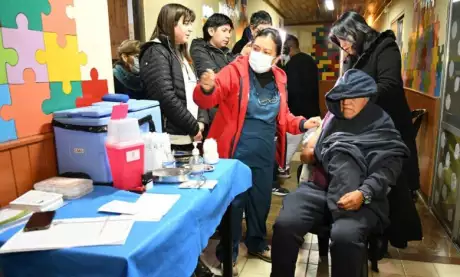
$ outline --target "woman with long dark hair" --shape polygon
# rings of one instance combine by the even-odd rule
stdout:
[[[391,225],[386,234],[392,245],[401,248],[407,247],[407,241],[422,240],[422,233],[420,219],[411,198],[411,191],[416,191],[420,188],[418,157],[415,140],[416,136],[415,130],[412,124],[411,112],[405,96],[401,72],[401,55],[393,31],[389,30],[379,33],[368,25],[363,17],[357,13],[351,11],[345,13],[333,24],[329,36],[330,40],[343,50],[347,56],[344,61],[343,66],[344,71],[352,68],[362,70],[374,78],[378,87],[378,94],[375,103],[388,113],[394,122],[396,128],[401,134],[403,140],[411,152],[410,158],[405,162],[400,176],[396,184],[392,187],[388,196],[390,207],[390,215]]]
[[[145,92],[144,99],[159,100],[163,119],[163,129],[170,135],[172,146],[177,149],[188,149],[193,141],[201,140],[204,126],[197,121],[199,110],[193,99],[193,90],[197,82],[197,77],[191,66],[191,60],[187,46],[192,30],[192,25],[196,17],[194,12],[181,4],[166,4],[160,11],[157,23],[150,41],[142,45],[140,56],[140,73]]]
[[[308,120],[300,116],[296,117],[290,113],[287,105],[286,76],[284,72],[275,65],[282,52],[282,40],[278,31],[268,27],[258,33],[254,39],[250,56],[241,56],[220,71],[217,75],[210,69],[201,76],[200,83],[196,88],[194,94],[195,101],[201,108],[205,109],[220,105],[211,127],[208,136],[217,140],[220,157],[238,159],[251,168],[253,185],[248,191],[237,196],[232,204],[233,261],[236,262],[241,234],[242,211],[246,210],[247,231],[245,243],[249,253],[266,261],[271,262],[271,251],[265,239],[266,233],[266,223],[271,203],[272,175],[275,156],[279,165],[285,165],[286,132],[298,134],[310,128],[318,126],[320,122],[320,118],[312,118]],[[221,246],[217,247],[217,257],[222,261]],[[234,265],[234,275],[238,273]]]

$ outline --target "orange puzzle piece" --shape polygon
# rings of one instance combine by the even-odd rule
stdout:
[[[18,138],[22,138],[43,133],[50,132],[51,128],[52,115],[47,115],[42,112],[42,102],[45,100],[50,98],[50,92],[49,83],[35,83],[35,73],[32,69],[28,68],[23,71],[24,84],[11,85],[9,86],[11,97],[11,105],[5,105],[0,110],[0,117],[7,121],[7,120],[14,119]]]
[[[108,87],[107,80],[98,80],[99,76],[96,68],[92,68],[90,74],[92,80],[88,81],[81,81],[82,85],[82,89],[83,97],[76,98],[76,107],[83,107],[92,105],[93,103],[102,101],[102,97],[108,93]]]
[[[65,35],[76,35],[76,25],[75,20],[67,16],[67,7],[73,7],[73,0],[49,0],[51,7],[51,11],[49,15],[42,14],[43,30],[45,32],[55,33],[59,35],[58,36],[57,42],[62,48],[66,45]]]

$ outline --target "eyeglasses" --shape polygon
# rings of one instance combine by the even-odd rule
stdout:
[[[279,102],[279,97],[278,93],[274,93],[276,94],[271,98],[261,100],[258,93],[256,93],[258,101],[261,106],[265,106],[269,104],[275,104]]]

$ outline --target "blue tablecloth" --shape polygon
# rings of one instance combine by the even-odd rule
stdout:
[[[239,161],[231,160],[221,160],[214,171],[206,174],[208,179],[217,179],[219,184],[212,190],[180,189],[175,185],[156,185],[148,192],[168,194],[178,194],[182,196],[165,217],[159,222],[136,222],[131,231],[125,245],[113,246],[83,247],[48,251],[8,254],[0,255],[0,266],[3,270],[6,277],[12,276],[45,277],[62,276],[69,277],[118,276],[141,277],[151,276],[166,277],[190,277],[195,269],[198,257],[219,224],[228,206],[235,196],[245,191],[251,187],[251,173],[248,167]],[[74,200],[57,211],[56,218],[88,217],[104,216],[96,210],[102,205],[116,199],[125,201],[134,202],[138,199],[139,195],[131,192],[119,191],[110,187],[95,187],[94,192],[78,200]],[[0,241],[1,245],[13,235],[20,227],[6,231],[0,235]]]

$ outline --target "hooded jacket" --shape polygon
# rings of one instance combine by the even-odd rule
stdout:
[[[362,54],[359,56],[349,56],[344,62],[343,66],[344,70],[353,68],[361,70],[373,77],[378,86],[376,102],[375,103],[388,113],[394,122],[396,128],[401,134],[403,140],[410,150],[411,154],[404,164],[403,174],[400,179],[404,179],[405,186],[412,190],[416,190],[420,188],[420,175],[418,161],[418,155],[416,145],[416,132],[413,126],[411,112],[405,95],[401,73],[401,54],[393,31],[388,30],[377,35],[363,45]]]
[[[210,69],[217,73],[224,67],[234,60],[236,56],[232,54],[229,48],[218,49],[207,42],[203,39],[199,38],[200,39],[193,39],[190,50],[195,69],[196,69],[198,78],[208,69]],[[209,125],[214,119],[217,108],[213,108],[209,109],[209,112],[200,114],[204,116],[199,117],[199,121]]]
[[[166,36],[162,36],[157,39],[145,43],[141,48],[140,57],[140,72],[145,94],[144,99],[150,99],[159,101],[163,120],[163,128],[165,132],[174,135],[184,135],[195,136],[199,131],[199,127],[197,119],[187,110],[186,96],[184,78],[180,61],[170,44],[169,40]]]
[[[338,217],[347,212],[337,207],[337,201],[345,194],[359,189],[371,197],[371,203],[363,208],[369,208],[379,217],[383,228],[389,224],[389,210],[387,196],[390,187],[395,185],[400,173],[404,159],[408,157],[409,151],[405,145],[388,114],[372,102],[377,93],[377,86],[373,78],[360,70],[349,70],[339,79],[334,87],[326,96],[326,103],[330,113],[334,115],[321,134],[315,149],[315,154],[326,172],[328,179],[328,189],[327,202],[334,218]],[[345,119],[340,104],[343,99],[366,98],[371,99],[357,115],[351,119]]]
[[[249,100],[250,87],[249,56],[240,56],[236,60],[225,67],[217,74],[215,81],[215,89],[211,92],[204,92],[199,84],[196,86],[194,93],[194,99],[200,108],[207,109],[219,105],[219,109],[213,122],[208,136],[217,140],[219,156],[223,158],[230,158],[234,155],[243,127]],[[274,78],[279,91],[280,99],[280,107],[277,119],[277,134],[278,139],[276,143],[277,148],[276,159],[279,165],[285,165],[286,139],[286,132],[293,134],[299,134],[301,131],[301,123],[306,119],[300,116],[296,117],[290,113],[287,103],[287,96],[286,85],[287,79],[284,71],[274,65],[272,68]]]
[[[325,127],[318,141],[315,151],[317,161],[323,160],[330,165],[341,165],[340,160],[331,161],[334,156],[332,151],[326,152],[337,141],[350,143],[350,138],[352,145],[359,146],[358,149],[365,147],[368,154],[376,155],[383,150],[390,148],[390,151],[401,151],[401,146],[393,131],[395,127],[390,117],[381,107],[370,101],[360,114],[351,120],[344,119],[340,107],[340,99],[359,97],[370,97],[374,102],[378,95],[378,86],[365,74],[358,70],[348,70],[338,81],[336,86],[326,95],[326,103],[333,117]],[[373,163],[366,160],[368,172],[372,163],[381,168],[380,173],[365,174],[373,178],[364,179],[360,184],[369,184],[359,188],[375,194],[377,186],[381,186],[383,192],[385,187],[392,187],[387,196],[389,209],[390,226],[385,230],[385,236],[394,247],[403,248],[407,247],[408,241],[422,240],[422,229],[420,219],[405,182],[401,182],[401,176],[405,175],[404,169],[405,163],[403,164],[401,174],[396,174],[399,167],[398,159],[393,158],[383,163]],[[380,212],[381,217],[388,213],[383,202],[380,207],[374,211]],[[370,145],[378,146],[380,150],[376,152],[371,151]],[[328,177],[336,176],[336,172],[329,174],[334,170],[330,170]],[[362,134],[357,137],[349,134]],[[322,164],[325,170],[330,169],[325,167],[324,161]],[[338,142],[337,149],[342,148]],[[372,142],[366,145],[366,141]],[[361,157],[358,161],[364,161]],[[347,149],[356,148],[352,146]],[[407,157],[403,162],[408,161]],[[386,128],[388,131],[382,132]],[[392,129],[391,133],[388,129]]]

